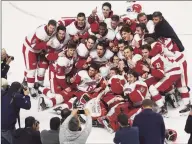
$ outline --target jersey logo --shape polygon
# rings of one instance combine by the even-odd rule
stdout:
[[[146,92],[145,91],[145,88],[143,87],[142,87],[138,90],[142,93]]]

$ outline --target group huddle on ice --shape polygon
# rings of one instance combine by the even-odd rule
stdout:
[[[112,5],[107,2],[102,5],[101,13],[95,8],[87,19],[83,12],[78,13],[76,19],[67,19],[63,18],[59,21],[51,20],[47,24],[39,26],[34,32],[26,36],[24,41],[22,50],[26,68],[23,84],[29,88],[32,97],[39,97],[39,107],[43,110],[53,107],[59,104],[64,104],[54,110],[58,111],[65,108],[72,109],[77,107],[90,109],[94,126],[104,127],[113,132],[119,128],[117,121],[117,115],[123,112],[132,120],[142,109],[141,103],[145,99],[152,99],[154,102],[154,106],[158,113],[164,115],[168,114],[167,107],[171,106],[174,108],[178,107],[178,101],[182,100],[184,105],[178,113],[184,113],[190,111],[191,102],[190,104],[187,71],[187,63],[183,55],[184,48],[181,42],[172,28],[163,16],[161,12],[155,12],[149,16],[142,12],[142,6],[135,2],[131,2],[126,14],[120,16],[112,11]],[[49,70],[49,75],[50,87],[44,87],[44,79],[46,70]]]

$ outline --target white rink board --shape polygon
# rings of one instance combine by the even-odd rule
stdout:
[[[15,58],[14,62],[11,63],[11,67],[8,74],[8,79],[9,83],[14,81],[18,81],[22,82],[25,68],[23,59],[22,50],[22,44],[26,35],[33,31],[38,26],[44,23],[47,23],[47,21],[33,17],[22,12],[17,10],[7,2],[3,1],[2,4],[2,47],[7,49],[8,54],[14,56]],[[181,1],[175,2],[158,1],[158,2],[141,1],[139,2],[143,7],[143,11],[149,14],[154,12],[158,10],[162,12],[164,16],[167,20],[172,26],[175,30],[182,42],[185,48],[185,52],[184,53],[188,63],[189,87],[192,89],[192,77],[190,74],[192,74],[192,67],[191,65],[192,59],[191,55],[192,51],[191,45],[192,35],[192,19],[190,19],[192,11],[192,2]],[[61,17],[75,17],[78,12],[85,12],[87,17],[95,7],[101,8],[101,4],[105,1],[93,1],[83,2],[85,1],[77,2],[73,1],[53,2],[32,1],[28,2],[11,2],[23,10],[47,20],[52,19],[52,18],[57,20]],[[187,143],[189,136],[184,131],[184,127],[187,117],[179,117],[178,110],[182,107],[169,111],[171,118],[165,119],[166,128],[170,128],[175,129],[178,133],[178,139],[176,143]],[[37,112],[37,100],[31,99],[32,103],[32,107],[30,111],[21,110],[21,125],[24,126],[24,121],[25,117],[29,116],[33,116],[40,121],[40,130],[49,129],[49,121],[51,117],[56,116],[48,111],[41,112]],[[114,134],[109,134],[106,130],[94,127],[88,139],[87,143],[91,144],[96,143],[113,143]],[[126,7],[126,2],[124,1],[117,2],[111,0],[112,8],[116,14],[124,14]],[[48,80],[46,78],[45,85],[49,86]]]

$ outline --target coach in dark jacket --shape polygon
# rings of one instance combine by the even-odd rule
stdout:
[[[145,34],[145,38],[148,37],[154,37],[152,38],[157,39],[161,37],[170,38],[176,43],[180,51],[180,52],[184,51],[184,47],[182,43],[173,29],[170,24],[166,21],[162,15],[162,13],[160,12],[154,12],[152,16],[153,17],[153,21],[155,25],[155,32],[151,34]]]
[[[117,118],[118,120],[118,122],[121,128],[115,133],[114,143],[117,144],[139,144],[139,132],[138,127],[130,127],[128,123],[128,119],[127,115],[126,115],[122,113],[123,114],[119,114]]]
[[[20,107],[21,108],[26,109],[30,109],[31,107],[30,97],[28,96],[29,92],[28,90],[24,91],[22,85],[18,82],[13,82],[8,90],[1,90],[1,116],[2,114],[1,121],[1,137],[5,140],[6,140],[11,144],[12,144],[12,134],[15,128],[15,126],[17,119],[19,116]]]
[[[192,144],[192,108],[191,111],[186,122],[185,128],[185,132],[189,134],[190,134],[190,138],[188,142],[188,144]]]
[[[153,101],[147,99],[143,101],[143,106],[144,110],[135,117],[133,122],[133,126],[137,126],[139,129],[139,136],[140,144],[164,144],[165,136],[165,128],[164,121],[161,115],[158,113],[153,112],[152,108],[153,104]]]
[[[39,128],[39,123],[34,117],[30,116],[25,119],[25,128],[20,128],[15,131],[13,135],[14,137],[13,144],[42,144],[41,142]]]

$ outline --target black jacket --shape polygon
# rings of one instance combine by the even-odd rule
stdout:
[[[1,116],[2,114],[1,121],[1,129],[6,130],[11,130],[15,129],[15,125],[19,114],[20,108],[27,109],[27,110],[31,108],[31,104],[30,97],[28,96],[24,96],[23,94],[19,93],[15,93],[12,95],[8,95],[10,94],[6,91],[8,90],[1,90]]]
[[[165,127],[163,117],[159,114],[152,111],[152,109],[144,109],[142,112],[135,116],[133,123],[133,126],[137,126],[139,129],[139,136],[140,144],[164,144],[165,136]]]
[[[190,138],[188,142],[188,144],[192,144],[192,115],[189,115],[187,121],[186,120],[185,131],[186,133],[190,134]]]
[[[14,137],[13,144],[42,144],[41,141],[40,136],[40,132],[38,131],[36,131],[31,128],[21,128],[17,129],[13,135]]]
[[[125,128],[120,128],[115,134],[114,140],[113,140],[115,144],[139,144],[139,132],[138,127],[123,127]]]
[[[7,74],[9,70],[10,66],[6,64],[6,60],[2,60],[4,61],[1,61],[1,78],[3,78],[7,79]]]
[[[184,47],[182,43],[173,29],[169,23],[163,18],[161,22],[158,23],[155,27],[155,32],[151,34],[145,34],[145,38],[148,37],[154,37],[152,38],[157,39],[161,37],[170,38],[176,43],[180,51],[180,52],[184,51]]]

